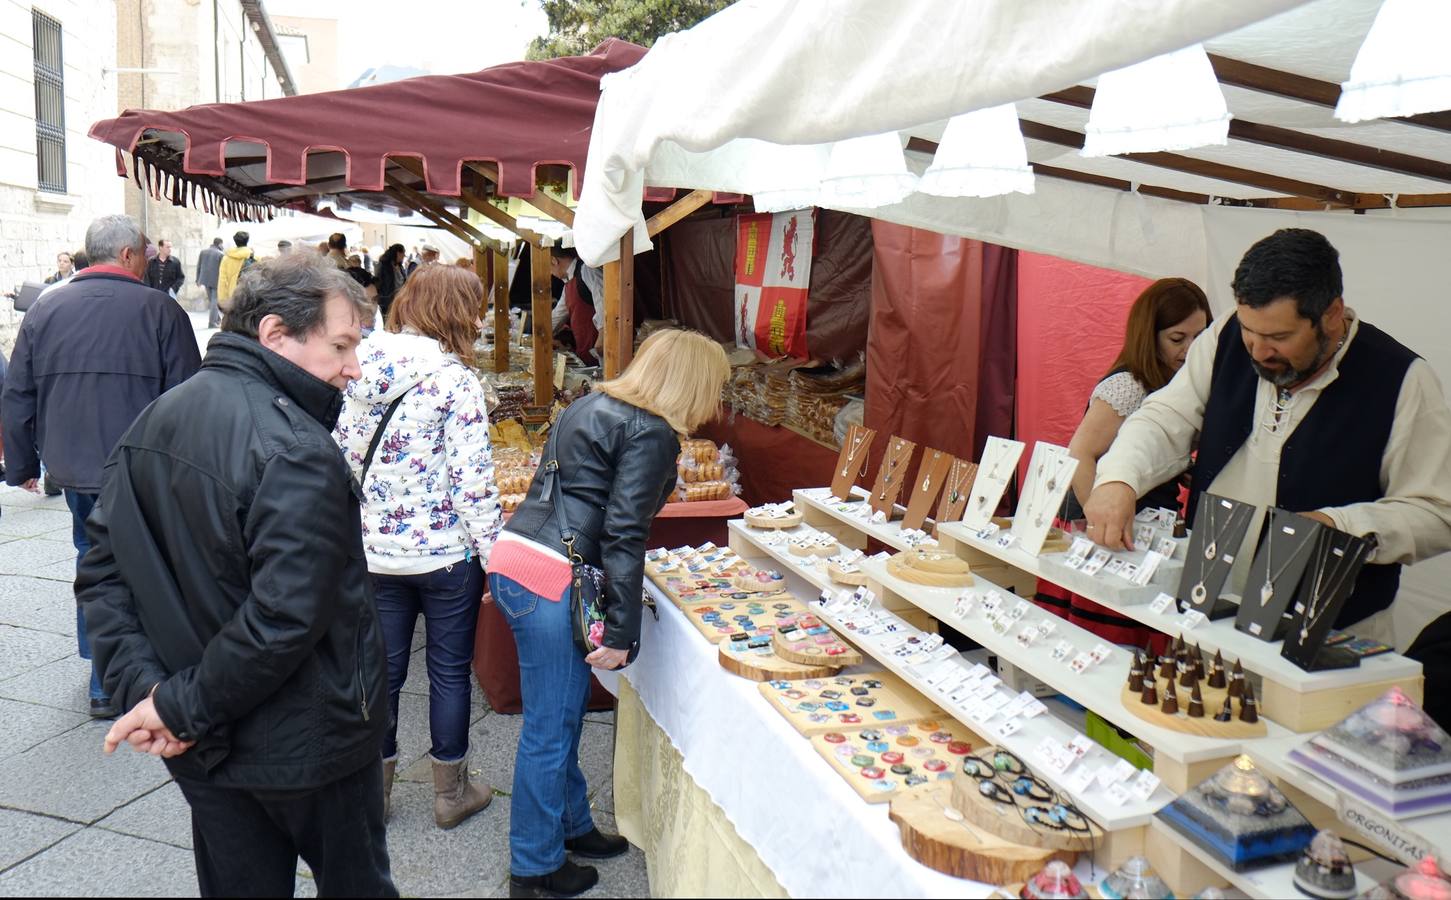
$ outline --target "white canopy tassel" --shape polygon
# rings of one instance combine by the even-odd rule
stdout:
[[[1082,157],[1096,157],[1138,152],[1174,151],[1227,143],[1228,124],[1231,118],[1222,92],[1203,47],[1197,44],[1100,76],[1087,127]]]
[[[1451,4],[1443,0],[1385,0],[1357,55],[1336,107],[1335,118],[1350,123],[1379,118],[1405,116],[1451,109],[1451,53],[1447,52],[1445,41],[1451,30]]]
[[[907,169],[901,138],[895,131],[839,141],[833,146],[821,184],[821,205],[839,208],[870,209],[899,203],[916,189],[918,178]]]
[[[946,197],[987,197],[1013,193],[1033,194],[1034,190],[1034,175],[1028,164],[1027,151],[1013,103],[957,115],[949,120],[931,165],[922,177],[918,189],[922,193]]]

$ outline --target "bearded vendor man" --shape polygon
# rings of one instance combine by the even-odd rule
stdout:
[[[1196,339],[1180,372],[1126,420],[1110,449],[1099,461],[1094,489],[1085,508],[1090,538],[1112,550],[1130,548],[1137,495],[1189,467],[1191,450],[1198,450],[1191,472],[1190,516],[1203,491],[1258,505],[1257,523],[1270,505],[1295,511],[1342,531],[1373,539],[1374,547],[1335,626],[1396,647],[1389,609],[1398,591],[1401,567],[1451,549],[1451,414],[1431,365],[1392,337],[1361,319],[1344,302],[1339,254],[1323,235],[1306,229],[1282,229],[1254,244],[1241,259],[1232,284],[1238,308]],[[1242,590],[1260,527],[1254,524],[1241,547],[1228,589]],[[1433,677],[1431,656],[1419,645],[1409,655],[1422,657],[1431,698]],[[1451,633],[1437,640],[1441,660],[1451,655]],[[1421,644],[1442,625],[1440,620],[1422,635]]]

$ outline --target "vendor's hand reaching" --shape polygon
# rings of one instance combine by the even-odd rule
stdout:
[[[153,699],[148,696],[115,722],[105,737],[103,747],[105,754],[111,754],[122,741],[131,745],[137,751],[167,758],[178,756],[192,747],[195,741],[179,741],[157,714]]]
[[[601,646],[586,656],[585,661],[592,666],[597,668],[611,670],[620,668],[625,664],[628,658],[628,651],[615,649]]]
[[[1125,482],[1107,482],[1094,489],[1083,509],[1088,520],[1087,537],[1094,542],[1112,551],[1133,550],[1133,526],[1137,496],[1133,488]]]

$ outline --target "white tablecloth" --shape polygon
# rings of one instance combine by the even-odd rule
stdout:
[[[987,897],[993,886],[942,875],[916,862],[902,849],[899,830],[888,818],[888,804],[866,804],[795,729],[770,707],[755,683],[727,673],[717,662],[717,651],[653,585],[647,585],[658,602],[659,621],[644,613],[641,656],[625,673],[649,713],[684,758],[684,768],[718,806],[791,896],[831,897]]]

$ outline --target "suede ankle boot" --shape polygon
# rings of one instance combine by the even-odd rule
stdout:
[[[598,881],[598,873],[595,867],[578,865],[567,859],[560,868],[546,875],[522,877],[510,875],[510,898],[533,898],[574,897],[592,888]]]
[[[492,801],[492,791],[487,782],[480,784],[470,784],[466,758],[450,763],[441,762],[431,757],[435,793],[434,816],[437,827],[450,830],[475,813],[487,807]]]

